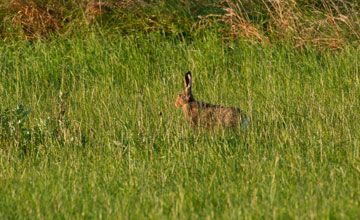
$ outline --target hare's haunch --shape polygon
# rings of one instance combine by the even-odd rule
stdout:
[[[187,72],[185,75],[185,89],[179,93],[175,101],[175,106],[182,108],[185,114],[186,119],[194,125],[204,125],[207,127],[221,126],[230,127],[235,127],[243,124],[245,127],[248,120],[243,113],[239,108],[219,106],[198,101],[194,98],[191,90],[192,82],[191,73]]]

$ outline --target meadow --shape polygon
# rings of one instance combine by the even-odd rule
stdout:
[[[65,39],[2,42],[0,48],[0,219],[312,219],[360,219],[360,167],[359,118],[360,114],[359,47],[349,46],[338,51],[318,50],[311,46],[299,50],[290,45],[254,45],[244,41],[230,42],[223,41],[217,32],[209,32],[192,39],[153,34],[109,37],[97,32],[90,32],[82,36]],[[244,130],[221,129],[214,131],[192,128],[186,122],[182,111],[173,106],[177,93],[183,89],[183,74],[189,70],[193,72],[193,91],[195,98],[212,103],[242,108],[250,118],[250,125]]]
[[[0,0],[0,219],[360,219],[360,145],[359,141],[360,89],[359,75],[360,71],[360,4],[349,0],[280,0],[276,1],[264,0],[124,0],[81,0],[77,1],[53,0]],[[181,109],[174,107],[175,99],[184,86],[183,77],[188,70],[193,73],[193,92],[196,98],[210,103],[240,107],[251,120],[247,128],[236,130],[223,128],[212,130],[191,127],[187,122]]]

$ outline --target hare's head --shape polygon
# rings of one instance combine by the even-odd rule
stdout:
[[[185,80],[184,78],[185,84],[185,89],[181,92],[178,95],[175,101],[175,106],[177,107],[181,107],[188,103],[192,101],[195,101],[194,97],[193,97],[191,89],[192,81],[191,75],[190,71],[185,74]]]

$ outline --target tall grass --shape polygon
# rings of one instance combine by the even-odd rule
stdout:
[[[246,0],[200,1],[188,0],[178,1],[172,0],[168,1],[160,0],[153,1],[139,0],[127,0],[123,1],[109,0],[70,1],[56,0],[12,0],[0,5],[0,35],[2,39],[24,38],[32,40],[39,38],[48,38],[54,35],[61,38],[67,38],[89,30],[96,30],[105,31],[112,37],[114,32],[126,35],[157,32],[166,35],[178,35],[191,39],[195,38],[205,30],[214,29],[221,33],[224,39],[234,41],[241,39],[253,43],[268,44],[290,43],[301,49],[309,45],[315,46],[322,49],[341,49],[348,45],[360,44],[360,4],[349,0],[324,0],[308,1],[302,0],[298,1],[292,0],[260,0],[252,1]]]
[[[14,124],[13,130],[0,137],[0,219],[25,218],[66,218],[193,219],[215,218],[232,219],[244,218],[325,219],[356,219],[360,217],[359,109],[359,47],[347,47],[338,52],[320,51],[310,47],[300,52],[287,45],[255,46],[241,41],[237,43],[224,43],[216,33],[212,32],[192,40],[167,38],[159,34],[131,36],[108,39],[94,32],[80,38],[43,41],[1,43],[0,64],[0,91],[1,109],[2,131]],[[183,89],[183,74],[190,69],[193,73],[193,93],[197,99],[218,104],[241,107],[251,119],[251,125],[244,131],[192,129],[186,122],[180,109],[176,109],[173,103],[177,93]],[[16,106],[20,103],[24,105],[21,111]],[[21,116],[21,125],[16,119]]]
[[[212,15],[230,26],[223,32],[234,40],[240,37],[247,39],[252,42],[256,41],[267,44],[271,43],[292,42],[295,47],[302,48],[307,45],[312,45],[321,48],[327,48],[338,49],[350,43],[359,43],[360,37],[359,33],[360,27],[360,17],[359,10],[360,5],[352,1],[341,0],[337,1],[332,0],[326,1],[297,1],[293,0],[289,1],[285,0],[269,1],[265,0],[257,1],[235,0],[237,1],[226,0],[218,6],[223,9],[226,13],[222,15]]]

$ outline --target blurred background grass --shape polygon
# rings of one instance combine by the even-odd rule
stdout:
[[[118,33],[122,35],[128,35],[142,33],[158,32],[167,35],[177,35],[191,39],[202,33],[203,30],[214,29],[221,33],[223,39],[233,41],[241,38],[249,42],[264,44],[276,44],[284,41],[291,42],[296,48],[302,48],[308,45],[314,45],[319,48],[328,48],[337,49],[349,44],[358,44],[360,39],[360,5],[357,1],[339,0],[326,1],[322,0],[310,1],[304,0],[292,1],[282,0],[273,1],[261,0],[252,1],[244,0],[201,1],[187,0],[178,1],[170,0],[125,0],[121,1],[111,0],[68,1],[60,0],[11,0],[7,1],[3,0],[0,6],[0,18],[3,22],[0,26],[0,35],[2,39],[24,38],[28,39],[45,38],[52,36],[67,38],[90,30],[99,29],[109,37],[117,37]]]

